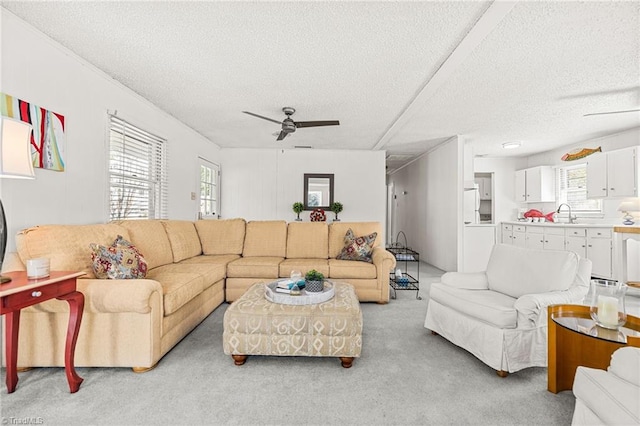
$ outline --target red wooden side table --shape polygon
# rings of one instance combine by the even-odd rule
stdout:
[[[6,315],[5,321],[6,341],[6,382],[8,393],[14,392],[18,381],[17,368],[17,358],[20,309],[34,305],[53,298],[69,302],[70,313],[65,350],[65,370],[71,393],[77,392],[83,380],[75,371],[74,362],[75,348],[82,317],[84,305],[84,295],[76,290],[76,278],[82,276],[85,272],[53,271],[49,277],[38,279],[28,279],[25,271],[3,273],[13,280],[0,285],[0,315]]]

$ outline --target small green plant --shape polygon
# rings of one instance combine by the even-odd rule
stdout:
[[[323,274],[314,269],[312,269],[305,274],[305,280],[310,281],[324,281],[324,277],[325,278]]]
[[[343,204],[339,202],[334,202],[330,204],[330,209],[335,215],[335,220],[338,221],[339,221],[338,216],[339,213],[343,211]]]
[[[299,202],[295,202],[292,206],[293,211],[297,214],[297,216],[296,220],[299,221],[301,220],[299,214],[304,210],[304,206],[303,203]]]

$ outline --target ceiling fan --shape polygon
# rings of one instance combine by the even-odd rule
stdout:
[[[259,118],[280,124],[283,126],[276,140],[279,141],[283,140],[288,134],[295,132],[297,128],[327,126],[338,125],[340,124],[338,120],[321,121],[305,121],[297,122],[290,118],[295,112],[295,108],[290,107],[281,108],[287,117],[282,121],[280,121],[266,117],[247,111],[241,111],[244,113]]]
[[[629,110],[622,110],[616,111],[600,112],[584,114],[583,117],[590,116],[598,115],[613,114],[623,113],[636,112],[640,112],[640,109],[633,109]]]

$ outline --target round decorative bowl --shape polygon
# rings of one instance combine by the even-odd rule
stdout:
[[[324,281],[312,281],[306,280],[305,283],[305,290],[308,292],[322,292],[324,288]]]

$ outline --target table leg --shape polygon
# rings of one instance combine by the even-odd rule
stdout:
[[[83,380],[75,371],[74,360],[75,348],[82,317],[84,305],[84,295],[77,291],[61,296],[56,299],[68,301],[70,312],[65,349],[65,370],[71,393],[77,392]]]
[[[16,388],[18,380],[17,369],[17,360],[18,338],[20,315],[20,310],[7,313],[5,319],[6,343],[6,382],[8,393],[13,393]]]

